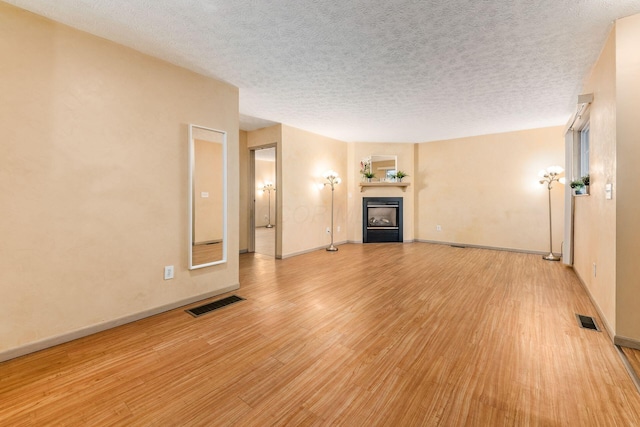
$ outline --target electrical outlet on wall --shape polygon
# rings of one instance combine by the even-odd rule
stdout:
[[[436,231],[438,232],[442,231],[441,225],[436,225]]]
[[[174,279],[174,266],[172,265],[168,266],[165,266],[164,269],[164,280]]]
[[[330,234],[331,232],[329,227],[327,227],[326,230],[326,232]]]

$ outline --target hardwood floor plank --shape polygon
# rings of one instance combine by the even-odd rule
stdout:
[[[623,351],[636,376],[640,379],[640,350],[624,347],[622,347],[622,351]]]
[[[339,252],[319,251],[283,260],[256,254],[241,254],[240,289],[234,292],[247,300],[197,318],[178,309],[0,364],[0,425],[23,426],[58,425],[189,425],[198,426],[223,425],[375,425],[379,426],[520,425],[640,425],[640,398],[606,334],[578,328],[575,313],[590,315],[601,321],[572,270],[527,254],[417,243],[399,244],[342,245]]]

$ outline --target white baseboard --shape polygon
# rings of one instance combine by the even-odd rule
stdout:
[[[312,252],[326,248],[329,245],[322,245],[324,246],[317,247],[310,249],[306,250],[285,255],[281,257],[278,257],[278,259],[283,259],[292,257]],[[363,240],[346,240],[339,242],[334,242],[334,245],[337,246],[345,244],[363,244]],[[412,243],[416,241],[412,239],[410,240],[405,240],[402,242],[377,242],[380,243]]]
[[[327,248],[330,245],[326,244],[328,245],[324,245],[317,247],[298,252],[287,254],[280,257],[276,257],[279,259],[284,259],[316,251]],[[348,241],[343,241],[339,242],[334,242],[334,245],[337,246],[348,243],[346,242]]]
[[[363,240],[348,240],[344,243],[355,244],[363,244]],[[402,240],[404,241],[400,243],[411,243],[417,242],[416,240],[412,239],[406,239],[408,240]],[[398,243],[400,242],[376,242],[379,243]]]
[[[239,284],[235,284],[215,291],[209,292],[164,305],[129,315],[116,319],[93,325],[52,337],[0,352],[0,362],[2,362],[51,347],[71,341],[129,323],[183,306],[228,292],[239,289]]]
[[[421,239],[416,239],[413,241],[425,243],[445,245],[459,247],[471,248],[492,250],[531,254],[540,255],[546,255],[549,253],[545,251],[538,251],[509,248],[498,247],[479,245],[460,243],[427,240]]]
[[[630,338],[617,335],[615,335],[614,340],[614,344],[625,347],[640,350],[640,341]]]
[[[574,268],[569,266],[569,268],[572,268],[577,276],[582,287],[584,289],[595,308],[600,319],[602,323],[602,325],[610,340],[615,344],[615,334],[599,306],[585,282],[580,275]]]

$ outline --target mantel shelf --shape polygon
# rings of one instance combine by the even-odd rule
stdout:
[[[411,184],[407,182],[362,182],[359,183],[360,187],[360,191],[363,192],[365,188],[370,187],[397,187],[401,188],[403,192],[406,192],[406,188]]]

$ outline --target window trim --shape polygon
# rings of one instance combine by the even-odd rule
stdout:
[[[580,178],[589,175],[590,163],[590,126],[590,122],[587,120],[586,122],[579,131],[579,136],[577,156],[578,164],[577,170],[579,171],[580,176],[575,179]]]

